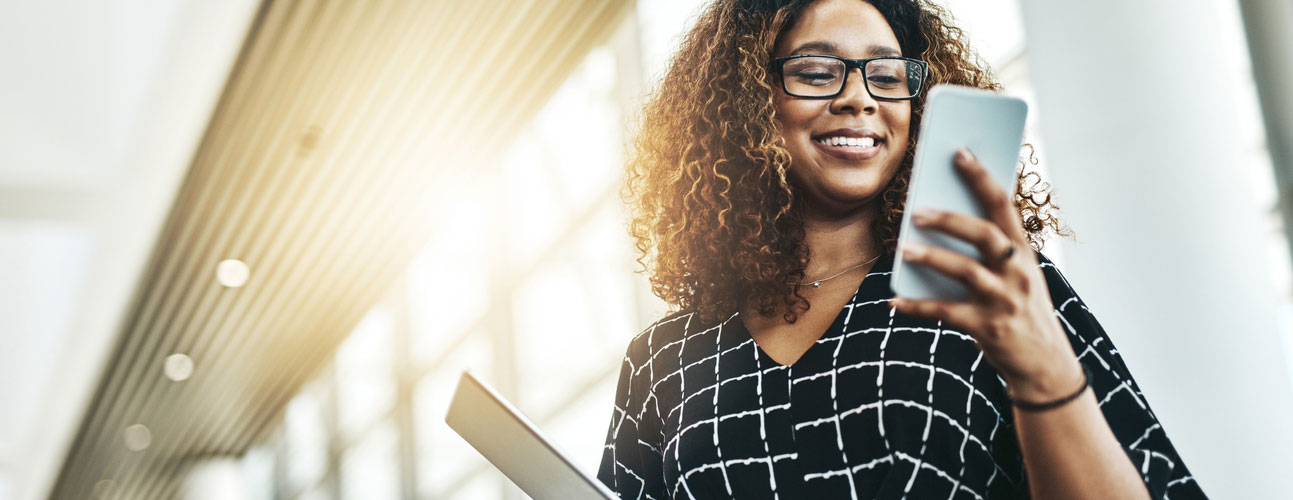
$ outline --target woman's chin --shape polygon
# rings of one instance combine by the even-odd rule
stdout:
[[[881,185],[868,178],[866,183],[855,183],[829,187],[823,190],[826,197],[841,203],[863,203],[872,199],[882,193]]]
[[[858,211],[871,204],[880,195],[880,191],[871,186],[866,188],[844,189],[831,190],[823,192],[822,196],[812,197],[806,200],[813,211],[824,215],[841,216],[851,214]]]

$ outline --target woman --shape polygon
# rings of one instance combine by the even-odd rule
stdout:
[[[978,64],[944,11],[924,0],[717,1],[701,15],[648,106],[624,194],[637,208],[632,227],[642,261],[652,257],[654,292],[679,309],[634,337],[624,358],[599,478],[624,498],[1174,498],[1205,498],[1146,402],[1112,343],[1056,268],[1038,251],[1044,230],[1062,232],[1043,186],[1033,183],[1014,199],[991,183],[972,155],[955,161],[991,215],[986,219],[943,213],[914,214],[916,223],[970,242],[991,258],[982,263],[936,248],[908,248],[905,258],[960,279],[975,292],[969,303],[895,299],[888,283],[924,95],[935,82],[1000,89],[988,71]],[[905,91],[885,91],[884,76],[911,77]]]

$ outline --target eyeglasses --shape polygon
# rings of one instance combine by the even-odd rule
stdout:
[[[919,95],[928,71],[928,64],[923,61],[901,57],[880,57],[864,59],[849,59],[828,55],[797,55],[772,59],[771,70],[780,74],[783,90],[791,96],[810,98],[826,98],[838,96],[845,87],[848,76],[853,68],[859,68],[865,76],[864,80],[866,89],[873,98],[884,100],[910,100]]]

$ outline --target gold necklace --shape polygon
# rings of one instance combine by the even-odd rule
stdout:
[[[849,271],[870,263],[878,259],[880,255],[877,256],[867,261],[854,265],[826,278],[815,280],[811,280],[807,283],[803,282],[787,282],[787,284],[794,284],[801,285],[810,284],[814,287],[820,287],[821,283],[837,277]]]

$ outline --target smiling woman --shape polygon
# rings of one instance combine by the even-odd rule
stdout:
[[[864,3],[824,2],[819,7],[806,10],[778,40],[774,53],[782,63],[779,73],[783,90],[773,94],[781,134],[794,162],[789,172],[792,185],[801,191],[806,219],[815,220],[873,216],[875,211],[862,209],[876,199],[904,163],[911,126],[911,99],[920,89],[919,85],[901,85],[902,94],[885,97],[873,93],[874,81],[884,77],[884,62],[894,61],[905,67],[899,74],[907,75],[905,59],[870,59],[859,78],[849,79],[852,68],[844,64],[829,65],[834,59],[807,55],[821,52],[838,57],[876,57],[881,54],[901,54],[898,41],[884,18],[874,6]],[[820,60],[826,77],[804,84],[804,74],[787,66],[811,59]],[[872,241],[870,246],[861,248],[866,256],[879,253]],[[818,95],[801,96],[813,87],[826,89]],[[866,145],[849,139],[868,139]],[[842,71],[831,71],[831,66],[842,67]],[[920,67],[921,61],[909,63]],[[781,56],[799,57],[787,60]]]
[[[980,246],[985,263],[935,249],[907,249],[910,260],[962,280],[974,293],[969,303],[896,299],[888,284],[925,94],[936,83],[1002,90],[942,9],[926,0],[717,0],[698,17],[646,109],[623,195],[636,211],[630,228],[656,293],[677,309],[633,338],[623,361],[599,478],[625,498],[1167,498],[1204,498],[1108,336],[1049,259],[1039,252],[1046,231],[1063,232],[1043,184],[1021,172],[1013,198],[991,183],[973,155],[958,156],[959,170],[990,216],[984,219],[948,213],[913,214],[915,223]]]
[[[945,20],[949,16],[937,5],[890,1],[867,5],[889,12],[882,18],[839,19],[830,29],[845,32],[811,37],[796,20],[804,16],[819,16],[825,21],[836,21],[829,15],[805,11],[803,2],[754,1],[716,1],[688,32],[657,90],[645,107],[623,195],[634,210],[631,231],[644,266],[650,265],[653,291],[668,302],[694,310],[706,320],[716,319],[735,304],[755,304],[762,315],[781,314],[791,321],[810,306],[793,284],[839,266],[839,257],[818,249],[811,260],[803,229],[805,209],[834,211],[867,203],[870,229],[866,248],[894,250],[925,93],[934,83],[949,83],[997,90],[1001,87],[969,48],[962,31]],[[901,56],[922,62],[926,82],[911,100],[869,102],[861,110],[856,99],[863,78],[850,78],[839,99],[790,97],[774,68],[774,55]],[[1032,172],[1020,174],[1016,203],[1035,249],[1049,230],[1064,235],[1045,185]],[[872,163],[876,168],[833,169],[819,161],[831,151],[848,156],[845,147],[815,147],[810,139],[840,128],[843,136],[875,133],[884,157]],[[844,184],[794,184],[801,169],[804,178],[826,176]],[[810,113],[836,109],[862,115],[814,118]],[[813,198],[828,206],[806,207],[808,193],[829,196]],[[856,199],[858,188],[872,191],[866,201]],[[885,25],[884,37],[864,26]],[[803,159],[803,168],[791,168],[793,155]],[[899,20],[888,29],[885,19]]]

